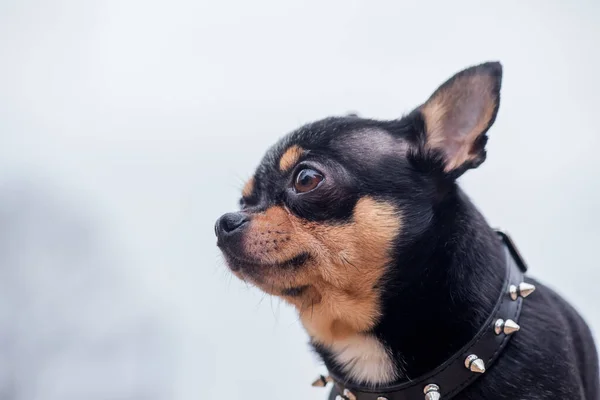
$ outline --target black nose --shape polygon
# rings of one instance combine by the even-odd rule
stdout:
[[[249,220],[248,214],[240,212],[233,213],[229,213],[225,214],[218,219],[215,226],[215,232],[218,238],[220,239],[226,236],[228,236],[240,230]]]

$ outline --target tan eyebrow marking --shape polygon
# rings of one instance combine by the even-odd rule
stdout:
[[[245,184],[242,190],[242,196],[246,198],[251,196],[252,193],[254,189],[254,185],[255,181],[254,177],[251,177]]]
[[[289,170],[297,163],[304,151],[302,148],[296,145],[293,145],[287,149],[281,157],[279,161],[279,167],[282,172],[285,172]]]

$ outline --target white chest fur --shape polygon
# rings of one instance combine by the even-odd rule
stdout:
[[[382,384],[391,382],[397,378],[396,368],[393,361],[390,353],[381,342],[371,335],[355,335],[335,343],[329,347],[333,354],[335,360],[348,377],[355,381],[365,384]]]

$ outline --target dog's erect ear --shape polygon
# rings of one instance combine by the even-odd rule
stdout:
[[[486,132],[495,120],[499,105],[502,74],[502,65],[497,62],[489,62],[462,71],[451,78],[438,88],[430,98],[418,109],[424,121],[425,136],[423,144],[427,150],[439,151],[444,161],[444,168],[446,172],[459,174],[469,168],[475,168],[485,160],[485,146],[487,139]]]

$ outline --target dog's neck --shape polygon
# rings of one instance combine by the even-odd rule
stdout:
[[[326,348],[316,346],[330,372],[350,382],[372,386],[396,383],[415,378],[435,368],[472,339],[491,312],[503,283],[504,267],[501,245],[493,231],[462,191],[455,186],[440,206],[433,211],[433,223],[426,233],[405,243],[398,251],[396,265],[392,266],[392,277],[385,283],[382,301],[382,318],[372,332],[354,336]]]

